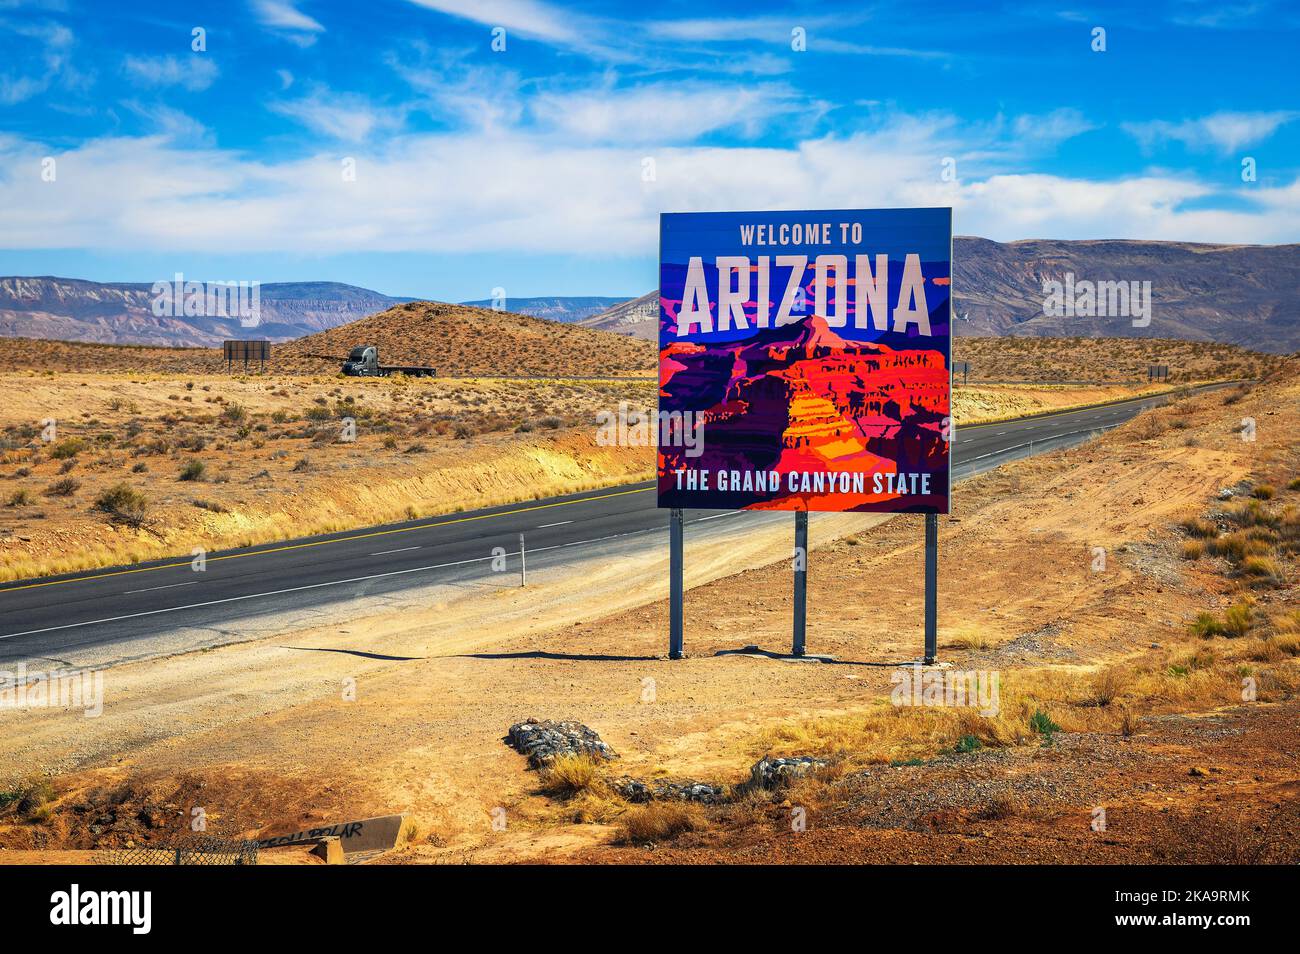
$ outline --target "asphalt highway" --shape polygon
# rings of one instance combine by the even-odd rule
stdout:
[[[189,557],[0,585],[0,668],[20,661],[64,659],[68,654],[94,648],[108,658],[131,658],[131,644],[167,633],[194,628],[236,627],[241,619],[273,612],[316,608],[435,583],[481,580],[496,567],[518,574],[520,534],[524,534],[529,568],[561,566],[612,540],[640,535],[646,547],[667,545],[667,511],[657,509],[652,481],[603,490],[206,555],[206,569],[197,573]],[[1159,396],[1092,408],[955,430],[953,481],[1016,458],[1082,442],[1168,398]],[[712,521],[709,532],[744,534],[754,519],[774,517],[769,513],[689,511],[688,546],[691,522]]]

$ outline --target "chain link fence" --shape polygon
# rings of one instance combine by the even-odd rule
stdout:
[[[199,834],[183,834],[156,842],[102,851],[98,859],[101,864],[126,866],[147,865],[257,865],[258,845],[256,841],[231,839]]]

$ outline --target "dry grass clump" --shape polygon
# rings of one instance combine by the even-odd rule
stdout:
[[[1213,522],[1198,516],[1192,516],[1181,521],[1179,525],[1190,537],[1201,539],[1208,539],[1218,536],[1218,528]]]
[[[11,812],[19,820],[31,823],[40,823],[48,820],[52,810],[51,804],[55,797],[54,787],[50,779],[42,775],[31,775],[15,784],[7,790],[0,790],[0,817]]]
[[[1110,666],[1093,673],[1090,682],[1092,701],[1098,706],[1103,707],[1108,706],[1121,696],[1132,680],[1132,673],[1118,666]]]
[[[982,633],[971,633],[955,636],[944,644],[944,648],[966,650],[985,650],[991,645],[986,635]]]
[[[708,827],[708,821],[702,809],[696,804],[684,802],[653,802],[643,807],[629,811],[621,820],[619,841],[630,844],[636,844],[669,840],[687,832],[700,831]]]
[[[590,756],[584,754],[560,755],[547,767],[541,773],[542,790],[548,794],[563,797],[571,797],[580,793],[590,790],[599,783],[599,770],[597,764]]]

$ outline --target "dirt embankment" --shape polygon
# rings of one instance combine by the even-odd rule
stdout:
[[[953,360],[970,362],[970,382],[1146,382],[1150,365],[1167,365],[1169,382],[1176,384],[1214,380],[1254,379],[1286,366],[1287,358],[1253,351],[1238,346],[1218,343],[1156,338],[1042,338],[1028,337],[990,338],[962,336],[953,340]]]
[[[814,520],[808,649],[837,657],[830,665],[719,653],[752,644],[777,652],[789,645],[788,533],[709,543],[688,551],[688,568],[707,563],[718,578],[692,588],[686,601],[687,660],[666,661],[661,553],[539,579],[537,592],[496,590],[460,604],[354,618],[271,640],[112,670],[118,694],[92,729],[100,755],[58,778],[28,816],[9,810],[0,842],[14,848],[81,846],[155,837],[146,820],[200,802],[233,830],[292,830],[302,822],[409,810],[422,835],[391,860],[770,861],[1080,861],[1295,860],[1293,843],[1275,834],[1294,826],[1299,629],[1294,596],[1300,504],[1300,386],[1294,373],[1247,391],[1207,394],[1152,412],[1083,447],[1006,466],[958,487],[955,514],[941,522],[940,651],[955,670],[999,673],[1001,693],[996,713],[889,704],[896,665],[917,658],[921,636],[919,518],[861,519],[860,531],[836,540]],[[834,770],[786,792],[738,797],[657,840],[618,845],[619,832],[643,813],[603,787],[610,774],[737,783],[763,753],[823,755]],[[507,726],[528,716],[576,719],[594,727],[623,757],[569,795],[546,795],[544,781],[499,741]],[[41,768],[14,748],[41,737],[45,759],[73,756],[88,743],[73,714],[46,710],[12,719],[6,761]],[[728,575],[737,562],[764,559],[781,562]],[[340,699],[339,685],[355,677],[355,700]],[[807,831],[791,827],[792,808],[803,808]]]

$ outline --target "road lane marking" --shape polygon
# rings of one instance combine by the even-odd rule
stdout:
[[[411,547],[401,548],[397,549],[382,551],[370,554],[372,556],[385,555],[395,553],[407,552],[420,549],[420,546],[413,546]]]
[[[192,585],[203,581],[201,580],[195,580],[182,583],[170,584],[127,591],[124,595],[178,587]]]
[[[66,624],[27,631],[0,635],[0,639],[5,639],[120,621],[265,597],[310,590],[331,586],[362,582],[412,573],[467,565],[495,559],[492,555],[464,560],[386,572],[351,578],[238,596],[99,619]],[[534,548],[530,553],[536,553],[601,542],[643,534],[649,532],[662,532],[662,526],[562,544]]]
[[[569,520],[539,526],[537,529],[543,529],[561,526],[571,524],[575,521]]]
[[[506,516],[580,503],[654,491],[657,487],[647,487],[609,493],[567,501],[560,501],[520,508],[499,513],[477,515],[433,522],[428,524],[362,533],[340,538],[291,544],[255,551],[229,554],[207,558],[207,562],[212,562],[257,556],[271,553],[282,552],[393,534],[434,528],[479,520]],[[5,592],[81,582],[139,573],[149,572],[191,565],[189,560],[156,566],[127,569],[69,579],[31,583],[0,589],[0,597]]]

